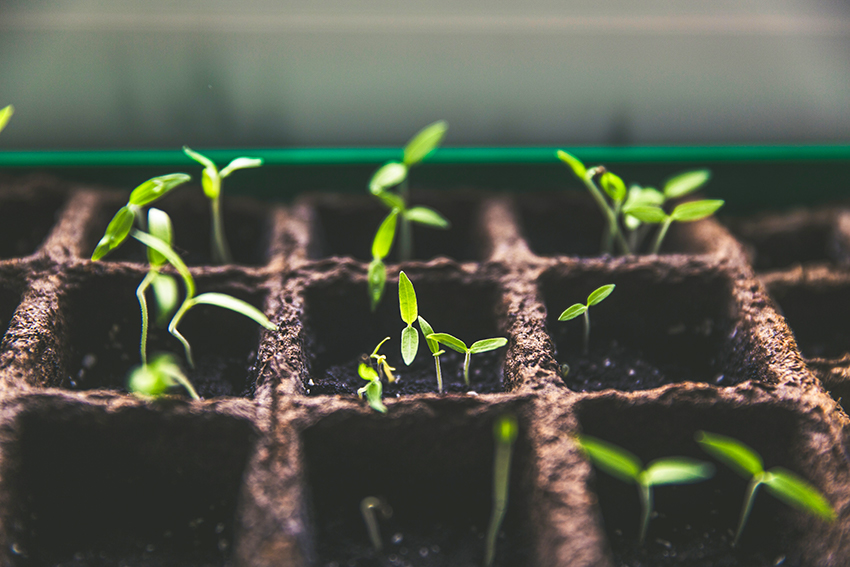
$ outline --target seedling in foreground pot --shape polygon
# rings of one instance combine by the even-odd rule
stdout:
[[[696,483],[712,477],[715,469],[712,464],[683,457],[672,457],[657,459],[644,468],[641,461],[633,454],[617,446],[588,435],[577,435],[576,439],[580,447],[597,467],[624,482],[637,484],[642,510],[642,514],[638,541],[644,542],[653,507],[653,486]]]
[[[0,109],[0,133],[4,129],[14,112],[14,108],[12,104]]]
[[[835,521],[835,512],[827,500],[817,489],[795,474],[781,467],[775,467],[766,472],[763,467],[763,460],[753,449],[733,438],[698,430],[695,438],[704,450],[728,466],[742,477],[750,479],[734,540],[733,546],[737,545],[753,505],[757,490],[763,484],[776,497],[790,505],[829,521]]]
[[[446,352],[440,348],[439,343],[435,340],[428,337],[434,334],[433,329],[425,319],[420,316],[419,315],[418,320],[421,332],[426,338],[426,343],[434,358],[437,382],[438,386],[438,393],[443,394],[443,389],[442,378],[440,361],[439,357]]]
[[[575,318],[584,314],[584,334],[583,351],[586,356],[589,351],[589,338],[590,330],[589,307],[598,304],[610,295],[616,287],[615,284],[608,284],[600,287],[593,291],[588,297],[586,305],[577,303],[566,309],[559,317],[558,321],[567,321]]]
[[[659,206],[636,205],[625,209],[624,212],[647,224],[661,224],[651,254],[658,254],[664,238],[669,228],[673,222],[694,222],[709,217],[724,204],[724,200],[702,200],[687,202],[676,206],[669,215]]]
[[[386,413],[387,409],[382,402],[382,385],[377,371],[366,363],[360,363],[358,367],[358,372],[359,376],[368,382],[367,385],[357,390],[358,397],[362,398],[365,395],[371,408],[381,413]]]
[[[393,510],[384,500],[373,496],[367,496],[361,502],[360,506],[362,515],[366,524],[370,539],[375,550],[380,553],[383,547],[376,515],[376,511],[379,512],[384,519],[388,519],[392,516]]]
[[[388,364],[386,356],[387,355],[379,354],[380,347],[391,338],[387,337],[378,344],[368,358],[375,360],[376,368],[379,374],[382,369],[389,383],[394,383],[396,379],[393,373],[396,369]]]
[[[212,228],[211,233],[212,257],[214,262],[225,264],[233,261],[225,235],[221,210],[221,202],[222,180],[237,170],[242,169],[259,167],[263,164],[263,160],[259,158],[240,157],[233,160],[224,168],[219,171],[213,162],[208,158],[184,146],[183,151],[194,160],[204,166],[202,174],[202,187],[205,194],[211,201]]]
[[[485,547],[485,567],[492,567],[495,556],[496,538],[507,509],[511,459],[514,443],[518,435],[518,426],[516,418],[512,415],[507,414],[499,417],[494,424],[495,453],[493,475],[493,508],[487,532]]]
[[[412,325],[418,319],[418,309],[416,296],[412,283],[406,274],[402,271],[399,275],[399,301],[401,318],[408,325],[402,330],[401,339],[401,352],[403,360],[408,367],[414,360],[418,352],[419,340],[419,334]]]
[[[175,356],[169,353],[164,353],[153,356],[150,362],[137,366],[130,371],[128,379],[128,391],[141,396],[158,397],[168,392],[171,388],[179,385],[186,389],[190,396],[196,400],[200,398],[189,380],[183,372]]]
[[[508,342],[506,338],[500,337],[480,340],[467,347],[463,341],[447,333],[435,333],[427,336],[426,337],[465,355],[464,356],[463,375],[466,386],[469,387],[469,367],[471,354],[481,353],[491,351],[505,346]]]

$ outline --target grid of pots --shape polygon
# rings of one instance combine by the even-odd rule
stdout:
[[[196,347],[197,368],[188,374],[204,401],[171,396],[148,401],[126,393],[125,375],[137,361],[139,314],[133,291],[146,272],[143,249],[129,247],[97,263],[87,258],[125,193],[68,186],[39,177],[6,181],[0,193],[0,216],[12,211],[0,257],[0,319],[6,327],[0,355],[0,557],[9,565],[480,565],[492,502],[493,422],[505,413],[517,416],[520,429],[512,461],[508,511],[497,541],[495,565],[833,565],[850,554],[850,480],[845,433],[849,419],[833,397],[839,390],[817,368],[788,301],[804,282],[783,287],[782,270],[767,271],[748,253],[747,220],[728,229],[711,219],[674,227],[660,256],[618,258],[594,256],[603,225],[589,199],[577,194],[414,193],[415,202],[435,207],[453,223],[450,231],[416,231],[413,261],[390,262],[386,296],[373,314],[368,306],[366,272],[371,239],[385,211],[369,197],[325,194],[302,197],[290,206],[229,198],[225,220],[236,264],[212,267],[203,255],[209,228],[202,191],[177,193],[161,201],[175,222],[177,250],[183,250],[201,291],[224,291],[260,307],[279,328],[268,332],[237,316],[211,308],[187,315],[184,333]],[[708,459],[693,440],[698,429],[727,434],[759,450],[767,467],[780,465],[801,474],[821,489],[839,514],[836,523],[821,522],[767,497],[759,498],[739,547],[730,545],[747,482],[719,465],[713,479],[701,484],[659,488],[647,541],[637,544],[639,505],[635,489],[597,470],[578,449],[573,436],[585,432],[627,448],[646,462],[669,454]],[[420,313],[436,328],[468,342],[503,335],[508,347],[472,359],[470,387],[463,384],[461,356],[443,355],[444,394],[437,393],[432,360],[423,347],[410,368],[385,348],[400,380],[384,390],[388,414],[375,413],[358,396],[357,362],[387,335],[397,346],[401,328],[396,291],[399,270],[404,270],[416,288]],[[581,321],[558,322],[558,313],[608,282],[617,290],[594,309],[589,355],[583,355]],[[371,547],[358,503],[369,495],[385,498],[395,513],[380,525],[385,549],[379,554]],[[151,350],[181,351],[166,332],[152,330]],[[836,291],[847,285],[837,261],[825,268]],[[841,215],[829,215],[827,225],[841,227]]]

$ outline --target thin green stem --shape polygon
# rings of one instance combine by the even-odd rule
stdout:
[[[673,221],[672,217],[668,216],[659,231],[655,242],[653,247],[652,254],[658,254],[663,240],[669,228]]]
[[[589,340],[590,330],[589,307],[584,313],[584,333],[583,352],[585,356],[589,354]]]
[[[639,541],[642,545],[645,540],[652,511],[653,505],[653,500],[652,487],[643,482],[639,482],[638,485],[640,500],[642,508],[642,516],[639,537]]]
[[[188,295],[187,298],[183,303],[174,316],[168,326],[168,331],[183,344],[186,357],[188,363],[191,368],[195,368],[191,346],[187,340],[177,329],[178,324],[187,311],[194,305]]]
[[[443,387],[441,369],[439,354],[434,354],[436,373],[438,388],[438,393],[443,394]]]
[[[464,360],[463,373],[465,384],[468,389],[469,385],[469,370],[471,353],[468,349],[465,354]]]
[[[212,251],[213,260],[218,263],[225,264],[232,262],[232,257],[226,240],[221,212],[220,196],[211,200],[212,232],[211,230]]]
[[[510,473],[510,466],[513,446],[512,442],[497,442],[494,464],[493,497],[493,511],[491,515],[486,538],[484,567],[492,567],[495,555],[496,539],[507,508]]]
[[[370,539],[375,550],[380,552],[383,548],[376,516],[375,510],[381,508],[381,503],[379,499],[374,497],[366,497],[361,502],[360,506],[362,515],[366,524]]]
[[[744,502],[742,506],[741,514],[735,537],[732,544],[733,547],[737,546],[739,540],[752,508],[757,490],[764,478],[764,473],[760,473],[752,478],[748,486]]]
[[[141,319],[140,354],[142,364],[147,366],[147,358],[146,354],[147,346],[147,340],[149,324],[149,318],[147,305],[145,295],[147,288],[150,286],[157,274],[154,270],[150,270],[145,276],[140,284],[137,288],[136,293],[137,298],[140,305]]]
[[[596,169],[589,169],[583,180],[585,185],[600,208],[606,218],[608,225],[608,231],[617,242],[620,247],[623,254],[631,254],[630,249],[628,244],[620,231],[616,215],[608,204],[599,188],[595,184],[592,179],[596,172]],[[602,253],[613,253],[613,246],[609,245],[609,249],[603,249]]]

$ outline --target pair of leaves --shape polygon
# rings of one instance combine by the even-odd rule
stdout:
[[[393,161],[386,164],[377,170],[373,175],[369,183],[370,192],[379,197],[391,208],[397,207],[399,203],[394,198],[398,199],[398,195],[386,194],[386,190],[400,184],[406,179],[409,172],[409,168],[419,163],[429,155],[439,145],[447,130],[447,123],[443,121],[438,121],[427,126],[415,135],[404,148],[403,159],[401,163]]]
[[[7,124],[12,116],[14,112],[14,108],[12,104],[0,109],[0,133],[4,129]]]
[[[174,354],[166,353],[155,356],[148,364],[140,365],[131,371],[128,381],[128,389],[137,395],[155,397],[165,394],[171,388],[178,385],[184,387],[193,399],[199,400],[200,398],[191,383],[185,375]]]
[[[399,299],[400,313],[402,320],[406,323],[406,327],[402,330],[401,341],[401,352],[403,361],[409,366],[415,359],[418,352],[419,342],[419,335],[416,329],[412,325],[418,318],[418,306],[415,291],[411,281],[403,271],[399,275]]]
[[[702,200],[684,203],[677,206],[669,215],[660,206],[649,206],[641,205],[624,208],[624,213],[632,216],[645,223],[652,224],[659,224],[672,221],[683,222],[691,222],[700,220],[710,216],[716,212],[724,204],[724,200]]]
[[[463,341],[447,333],[432,333],[426,336],[427,339],[433,340],[462,354],[476,354],[491,351],[505,346],[508,342],[506,338],[501,337],[478,340],[468,347],[467,347]]]
[[[236,170],[259,167],[263,165],[263,160],[260,158],[239,157],[231,161],[226,167],[219,171],[214,163],[207,157],[184,146],[183,151],[185,154],[204,167],[202,174],[202,187],[205,194],[209,199],[215,199],[219,198],[221,191],[221,180],[227,177]]]
[[[589,307],[598,304],[606,298],[612,293],[616,286],[615,284],[608,284],[600,287],[593,291],[588,297],[587,304],[576,303],[565,310],[559,317],[558,321],[568,321],[582,315],[587,311]]]

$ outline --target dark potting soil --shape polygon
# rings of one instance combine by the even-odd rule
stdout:
[[[484,394],[503,391],[503,349],[472,355],[469,370],[469,387],[465,383],[463,377],[463,355],[455,351],[448,350],[440,356],[440,361],[444,393],[459,393],[472,392]],[[411,366],[405,366],[402,360],[389,355],[388,360],[391,366],[395,368],[396,381],[390,385],[381,370],[384,398],[396,398],[401,396],[438,391],[435,366],[433,358],[425,345],[421,344],[419,354]],[[357,371],[360,361],[369,357],[367,353],[361,358],[344,364],[328,367],[319,378],[313,378],[307,385],[308,395],[338,394],[356,395],[358,389],[363,387],[366,383],[359,375]]]
[[[43,195],[38,198],[28,201],[7,201],[0,204],[0,258],[22,257],[34,253],[47,236],[56,221],[56,218],[64,200],[57,195]]]

